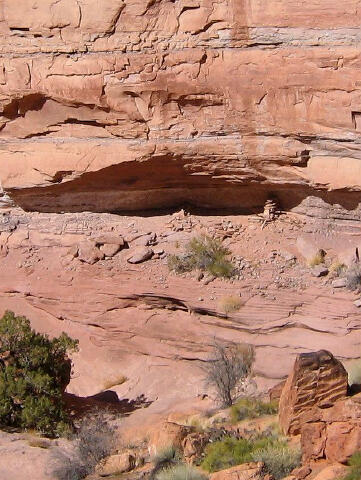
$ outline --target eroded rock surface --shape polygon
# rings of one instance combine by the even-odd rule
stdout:
[[[304,462],[314,461],[325,458],[329,461],[345,463],[353,454],[361,449],[361,393],[350,398],[338,401],[333,407],[324,409],[315,407],[306,413],[302,421],[301,438]]]
[[[317,0],[313,2],[276,0],[265,6],[263,1],[225,0],[175,1],[109,0],[102,6],[96,0],[24,1],[21,8],[11,0],[0,0],[0,149],[0,204],[13,202],[29,210],[52,211],[109,211],[167,207],[187,202],[206,207],[260,208],[270,194],[277,194],[284,208],[298,207],[318,216],[331,214],[359,218],[361,151],[358,139],[361,128],[360,19],[358,0],[346,0],[338,5],[332,0]]]
[[[283,388],[280,400],[279,413],[279,422],[282,429],[285,434],[296,435],[300,433],[302,424],[302,417],[304,413],[309,411],[313,406],[317,406],[321,408],[326,408],[332,405],[341,398],[346,397],[348,385],[348,375],[342,363],[335,358],[330,352],[323,350],[318,352],[304,353],[297,356],[294,367]]]

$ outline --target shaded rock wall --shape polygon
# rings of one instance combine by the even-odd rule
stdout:
[[[328,203],[340,203],[345,209],[358,211],[361,171],[361,99],[360,10],[358,0],[346,0],[337,4],[331,0],[274,0],[266,4],[260,0],[109,0],[103,4],[95,0],[22,0],[21,8],[11,0],[0,0],[0,185],[15,203],[29,210],[52,211],[107,211],[167,207],[185,202],[205,207],[259,208],[270,194],[278,195],[285,208],[294,208],[312,195]]]

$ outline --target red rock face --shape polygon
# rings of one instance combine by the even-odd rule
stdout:
[[[347,373],[341,362],[334,358],[332,354],[324,350],[317,352],[305,353],[298,355],[293,369],[286,382],[281,394],[279,410],[279,422],[281,427],[285,434],[296,435],[300,433],[302,424],[302,416],[315,406],[322,408],[330,407],[337,400],[345,397],[347,393],[348,378]],[[323,425],[319,425],[319,429],[312,430],[308,441],[313,444],[319,449],[319,440],[322,436],[319,430],[323,428]]]
[[[324,458],[328,460],[344,463],[357,451],[361,449],[361,395],[359,394],[351,398],[342,400],[338,402],[332,407],[327,409],[323,409],[315,407],[305,414],[302,420],[301,438],[303,455],[306,462],[317,460]]]
[[[261,0],[189,1],[157,0],[153,2],[110,0],[100,7],[96,0],[23,1],[20,9],[12,0],[0,0],[0,143],[1,147],[0,184],[15,203],[27,209],[47,211],[83,211],[137,210],[189,202],[205,207],[219,206],[245,208],[260,206],[271,192],[277,194],[286,209],[296,207],[311,195],[356,211],[359,203],[361,152],[357,141],[361,127],[359,30],[360,16],[357,0],[346,0],[337,4],[331,0],[295,1],[276,0],[266,5]],[[10,201],[0,192],[0,202]]]

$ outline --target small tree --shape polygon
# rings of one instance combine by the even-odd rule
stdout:
[[[216,390],[217,397],[222,407],[229,407],[233,404],[235,397],[235,389],[237,385],[244,383],[250,375],[255,355],[253,346],[244,344],[226,344],[217,342],[214,345],[212,354],[210,359],[203,368],[206,373],[206,383]]]
[[[17,316],[8,310],[0,320],[0,425],[35,429],[50,435],[58,434],[66,429],[68,421],[64,408],[62,396],[66,386],[70,382],[71,362],[66,353],[77,349],[78,342],[72,339],[64,333],[58,338],[50,339],[45,335],[37,333],[31,328],[29,320],[25,317]]]

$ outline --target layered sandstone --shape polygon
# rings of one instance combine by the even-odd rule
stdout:
[[[0,0],[0,185],[0,205],[12,201],[26,209],[46,211],[109,211],[167,207],[186,202],[205,207],[249,208],[262,206],[267,197],[276,195],[284,208],[298,207],[309,195],[353,211],[349,216],[358,218],[361,154],[359,135],[361,127],[360,14],[358,0],[346,0],[337,4],[331,0],[296,1],[276,0],[266,3],[260,0],[109,0],[103,4],[94,0],[25,1]],[[319,203],[313,201],[315,213],[320,214]]]
[[[318,352],[303,353],[297,356],[293,369],[287,379],[280,398],[280,407],[279,422],[282,429],[285,434],[296,435],[300,433],[302,424],[302,416],[315,406],[322,408],[326,408],[332,405],[338,400],[346,397],[348,385],[348,375],[342,363],[335,358],[329,351],[322,350]]]

